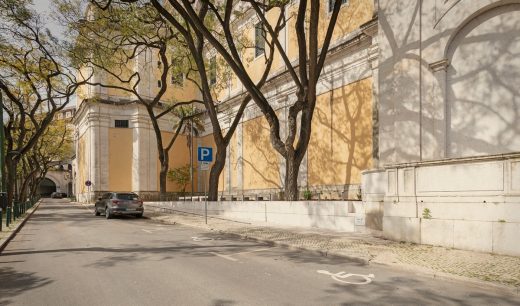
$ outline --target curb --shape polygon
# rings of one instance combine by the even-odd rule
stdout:
[[[294,246],[287,243],[251,237],[246,235],[234,233],[219,229],[203,226],[199,226],[175,221],[175,223],[171,223],[156,219],[152,217],[148,217],[150,221],[172,225],[181,225],[209,231],[217,231],[223,234],[229,235],[232,237],[258,242],[264,243],[272,246],[276,246],[291,250],[296,250],[309,252],[316,255],[326,257],[338,257],[343,258],[365,265],[379,265],[407,271],[416,275],[421,276],[426,278],[446,280],[447,281],[462,281],[478,287],[487,288],[492,287],[497,290],[505,291],[513,295],[520,296],[520,287],[515,287],[477,279],[464,276],[431,270],[417,271],[419,269],[428,269],[417,266],[417,270],[411,267],[403,265],[374,262],[370,259],[363,257],[350,256],[337,251],[323,251]]]
[[[1,242],[0,247],[0,255],[8,244],[20,230],[30,218],[37,209],[39,206],[41,202],[41,200],[39,200],[33,207],[26,217],[22,220],[22,222],[18,224],[14,230]]]
[[[295,246],[290,244],[277,241],[270,240],[251,237],[245,235],[228,232],[221,230],[217,230],[220,232],[232,236],[239,238],[257,242],[265,243],[269,245],[276,246],[291,250],[304,251],[308,252],[324,257],[339,257],[347,259],[351,261],[365,265],[369,265],[370,260],[362,257],[351,256],[343,254],[338,252],[330,251],[323,251],[301,247]]]

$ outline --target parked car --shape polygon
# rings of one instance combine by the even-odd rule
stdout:
[[[143,202],[137,194],[129,192],[109,192],[100,197],[99,197],[95,204],[95,215],[98,216],[103,213],[104,213],[107,219],[111,218],[115,215],[133,215],[137,217],[142,217],[144,210],[143,206]]]
[[[60,199],[62,198],[62,193],[58,192],[55,192],[51,193],[51,198],[55,198]]]

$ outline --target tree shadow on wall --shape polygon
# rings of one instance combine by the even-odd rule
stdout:
[[[261,122],[247,122],[244,127],[243,138],[244,136],[244,146],[249,145],[249,148],[244,148],[243,151],[249,150],[249,156],[243,155],[243,163],[249,167],[255,176],[247,178],[245,176],[243,180],[249,180],[249,185],[256,185],[247,187],[252,189],[275,188],[282,188],[279,180],[279,161],[278,154],[272,147],[269,137],[270,129]],[[255,121],[265,120],[262,116],[253,120]]]
[[[413,17],[406,23],[406,15],[399,13],[408,9],[399,6],[404,4],[396,1],[387,3],[379,17],[380,29],[387,41],[387,45],[383,43],[381,53],[386,54],[380,62],[380,102],[379,109],[382,137],[381,160],[392,162],[415,161],[420,159],[419,149],[423,150],[423,155],[432,150],[448,151],[448,155],[452,157],[510,152],[520,150],[519,129],[518,124],[520,103],[518,99],[520,93],[515,84],[519,82],[518,43],[518,39],[505,39],[520,31],[520,21],[510,16],[503,15],[502,20],[494,20],[494,33],[476,33],[472,31],[479,26],[500,15],[520,11],[520,5],[514,4],[507,6],[490,6],[455,34],[448,47],[447,58],[451,64],[448,70],[446,84],[442,84],[442,79],[437,81],[428,63],[420,57],[419,48],[426,49],[451,35],[449,31],[440,32],[421,42],[417,24],[420,11],[420,2],[416,2]],[[422,84],[440,88],[446,85],[447,97],[443,105],[433,105],[429,103],[440,94],[430,87],[425,87],[423,91],[423,106],[420,105],[420,73],[431,76],[435,84]],[[464,64],[458,59],[464,59]],[[427,27],[427,21],[423,21]]]
[[[350,89],[346,86],[328,93],[327,99],[320,103],[316,108],[309,152],[309,177],[313,179],[312,185],[346,185],[360,182],[360,171],[367,169],[371,166],[372,133],[371,92],[371,87],[364,85],[368,83],[359,83]]]

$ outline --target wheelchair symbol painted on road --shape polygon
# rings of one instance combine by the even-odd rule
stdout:
[[[342,271],[337,273],[332,273],[328,271],[324,270],[317,270],[318,273],[323,274],[330,276],[335,280],[342,283],[360,285],[365,285],[371,283],[374,277],[375,277],[374,274],[362,275],[364,274],[357,274],[347,273]],[[364,279],[364,281],[347,281],[346,279],[350,277],[359,278]]]

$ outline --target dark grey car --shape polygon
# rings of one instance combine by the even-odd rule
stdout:
[[[144,210],[143,205],[143,201],[134,193],[125,192],[118,193],[114,192],[106,193],[96,201],[95,206],[95,215],[98,216],[103,212],[108,220],[115,215],[133,215],[137,217],[142,217]]]

